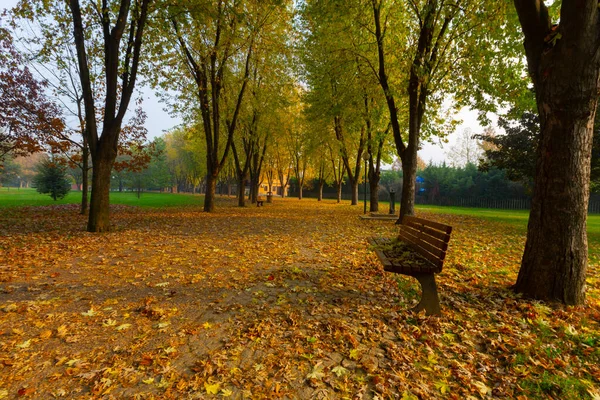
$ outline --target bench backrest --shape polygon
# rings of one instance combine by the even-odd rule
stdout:
[[[452,227],[447,225],[411,216],[404,216],[400,225],[399,240],[406,242],[415,251],[421,255],[435,266],[439,273],[442,269],[443,263],[445,258]]]

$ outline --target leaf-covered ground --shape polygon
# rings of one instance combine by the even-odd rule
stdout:
[[[203,213],[200,208],[142,209],[123,206],[113,207],[114,232],[103,234],[84,233],[85,219],[76,214],[77,206],[0,209],[0,398],[154,398],[159,399],[246,398],[328,399],[335,398],[581,398],[600,397],[600,291],[598,259],[600,244],[592,242],[587,307],[567,308],[519,299],[508,288],[515,280],[524,240],[522,228],[453,215],[420,214],[455,227],[444,271],[438,276],[443,316],[430,318],[407,311],[418,300],[418,285],[409,278],[384,273],[366,240],[371,235],[393,236],[393,222],[359,220],[362,208],[324,202],[277,199],[274,204],[240,209],[225,201],[214,214]]]

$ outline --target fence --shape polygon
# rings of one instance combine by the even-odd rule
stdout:
[[[431,201],[427,201],[427,199],[417,196],[416,200],[416,204],[461,207],[484,208],[498,209],[519,210],[529,210],[532,201],[528,198],[510,199],[499,199],[475,197],[459,198],[444,198]]]
[[[499,209],[514,210],[529,210],[531,205],[531,199],[527,198],[513,199],[502,199],[480,198],[475,197],[469,198],[449,198],[439,199],[432,201],[428,201],[424,198],[417,197],[415,200],[416,204],[429,205],[463,207]],[[596,214],[600,213],[600,198],[593,198],[589,200],[588,209],[588,214]]]

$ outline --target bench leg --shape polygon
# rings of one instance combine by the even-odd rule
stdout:
[[[421,300],[416,307],[413,308],[413,311],[418,312],[422,310],[426,310],[426,315],[441,315],[441,313],[434,273],[424,273],[422,274],[417,274],[413,275],[419,282],[422,289],[422,295]]]

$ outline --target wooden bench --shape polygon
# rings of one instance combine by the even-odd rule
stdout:
[[[372,238],[368,241],[376,246],[375,250],[378,257],[382,263],[385,271],[403,274],[414,277],[419,281],[422,289],[422,294],[420,302],[413,310],[418,312],[424,309],[427,315],[440,315],[439,299],[435,279],[435,274],[441,272],[453,227],[424,219],[405,215],[402,220],[402,224],[398,225],[400,229],[398,240],[407,245],[410,250],[422,257],[422,261],[418,263],[401,261],[394,252],[394,240],[386,238]]]
[[[257,207],[263,206],[265,200],[263,196],[258,196],[257,199]]]

